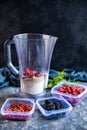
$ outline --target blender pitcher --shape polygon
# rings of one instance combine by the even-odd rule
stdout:
[[[46,88],[48,83],[49,71],[51,59],[55,43],[56,43],[57,37],[52,36],[43,34],[23,33],[25,34],[21,34],[15,35],[13,36],[12,40],[7,40],[9,41],[5,42],[5,53],[6,63],[11,72],[17,76],[19,76],[20,80],[21,91],[24,93],[32,95],[35,95],[43,93],[45,88]],[[18,59],[19,67],[19,72],[12,63],[11,54],[11,44],[15,44],[16,48],[17,55]]]

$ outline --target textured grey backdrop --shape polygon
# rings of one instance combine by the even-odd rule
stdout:
[[[83,70],[87,71],[87,1],[81,0],[0,0],[0,67],[2,67],[6,66],[4,58],[4,41],[10,37],[18,33],[30,32],[39,33],[43,33],[53,35],[59,37],[59,39],[56,44],[53,55],[51,63],[51,68],[58,70],[61,70],[65,68],[72,68],[78,71],[83,71]],[[13,62],[16,66],[17,63],[15,53],[12,53],[13,61]],[[14,52],[14,48],[12,51]]]

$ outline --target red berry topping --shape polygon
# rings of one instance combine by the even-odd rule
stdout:
[[[34,70],[30,70],[30,76],[34,76],[35,75],[35,71]]]
[[[34,76],[35,75],[35,71],[34,70],[30,70],[27,66],[24,71],[25,73],[26,78],[28,76]]]
[[[29,75],[30,74],[30,70],[27,66],[24,71],[25,73],[25,75]]]

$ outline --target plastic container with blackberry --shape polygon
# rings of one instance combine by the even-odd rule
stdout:
[[[37,99],[36,103],[38,108],[44,117],[48,119],[57,118],[59,117],[68,115],[71,110],[72,110],[72,105],[71,107],[70,103],[67,102],[64,98],[50,97],[47,97],[43,98]]]

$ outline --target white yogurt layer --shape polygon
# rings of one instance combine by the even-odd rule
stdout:
[[[33,95],[42,93],[44,90],[45,84],[47,84],[47,80],[46,77],[48,78],[48,76],[40,76],[40,77],[33,76],[32,78],[20,78],[21,90],[26,93]]]

